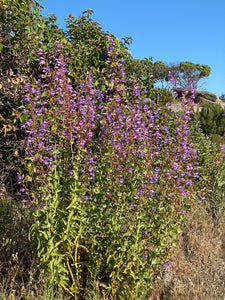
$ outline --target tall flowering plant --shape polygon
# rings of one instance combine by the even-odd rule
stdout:
[[[25,104],[24,114],[26,121],[23,125],[27,132],[27,167],[33,180],[37,207],[34,214],[36,220],[31,230],[38,243],[38,253],[44,270],[50,273],[50,280],[60,285],[71,295],[84,293],[86,287],[91,280],[91,276],[101,283],[102,292],[109,297],[129,292],[131,298],[150,295],[156,273],[167,259],[168,253],[186,210],[187,202],[192,197],[192,179],[198,176],[198,169],[196,151],[190,138],[188,126],[190,112],[189,107],[190,100],[184,95],[184,105],[187,109],[181,119],[174,120],[169,114],[145,96],[145,92],[134,78],[127,78],[124,71],[125,61],[120,57],[116,40],[111,34],[106,35],[107,55],[106,67],[99,76],[100,85],[92,83],[92,74],[86,74],[86,79],[72,85],[68,78],[67,59],[61,54],[62,44],[56,42],[55,55],[46,60],[42,49],[39,49],[39,64],[44,67],[38,81],[26,84],[24,99]]]
[[[110,166],[109,170],[116,170],[112,184],[111,192],[115,191],[114,184],[120,184],[121,188],[127,189],[125,181],[127,181],[130,193],[132,190],[131,205],[140,208],[141,199],[156,199],[155,195],[167,195],[167,199],[181,204],[183,196],[189,196],[192,183],[192,179],[198,177],[198,165],[196,151],[197,151],[190,137],[190,132],[188,123],[191,119],[193,100],[188,97],[187,93],[183,95],[183,102],[184,112],[181,119],[177,117],[175,123],[170,115],[161,109],[152,101],[145,98],[145,91],[141,91],[141,86],[133,79],[127,79],[123,69],[123,60],[118,60],[116,48],[114,40],[109,34],[108,39],[110,43],[108,47],[108,54],[109,58],[107,62],[110,66],[109,83],[105,104],[102,111],[105,116],[102,126],[101,133],[103,145],[111,149],[109,158]],[[160,187],[163,180],[165,184],[164,189],[160,191]],[[138,171],[139,180],[133,175]],[[129,90],[126,86],[132,86]],[[130,84],[125,84],[127,80]],[[111,187],[107,185],[108,190]]]
[[[92,150],[97,143],[94,138],[97,116],[96,103],[99,92],[93,89],[92,80],[92,74],[87,74],[85,83],[77,82],[75,90],[68,78],[67,61],[60,52],[64,45],[56,42],[56,48],[53,56],[45,58],[43,50],[39,48],[39,63],[43,68],[38,80],[33,82],[27,82],[23,99],[25,105],[22,118],[26,120],[23,125],[28,135],[27,144],[26,166],[33,181],[32,195],[34,195],[37,208],[34,214],[36,221],[31,230],[38,243],[38,253],[44,270],[50,271],[51,276],[50,280],[64,287],[69,293],[74,294],[79,291],[80,277],[78,265],[77,272],[73,273],[71,264],[78,263],[79,251],[83,251],[85,256],[89,252],[79,241],[81,224],[85,214],[81,209],[83,205],[80,201],[83,197],[88,200],[88,185],[93,181],[95,173],[95,158]],[[73,256],[76,248],[77,255]],[[72,220],[73,216],[77,220]],[[71,224],[75,226],[70,228]]]
[[[42,180],[48,172],[58,167],[57,163],[62,162],[64,170],[68,175],[72,173],[71,159],[77,158],[79,153],[81,153],[88,149],[90,152],[95,122],[96,114],[94,105],[95,99],[95,92],[92,85],[92,74],[87,75],[85,86],[81,83],[77,83],[77,88],[75,91],[67,77],[69,72],[66,68],[66,60],[59,54],[63,45],[56,42],[55,56],[51,57],[53,68],[48,65],[44,58],[42,49],[39,49],[39,64],[44,67],[38,81],[33,84],[28,82],[25,86],[25,94],[23,99],[27,104],[23,112],[27,116],[27,120],[23,125],[29,135],[27,142],[27,160],[34,164],[37,176],[37,181]]]

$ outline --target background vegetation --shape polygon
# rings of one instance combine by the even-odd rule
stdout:
[[[224,299],[224,147],[221,143],[223,132],[223,111],[217,106],[206,106],[197,117],[192,116],[193,97],[191,93],[185,92],[186,82],[193,92],[196,86],[189,81],[196,81],[210,74],[210,67],[203,65],[183,62],[176,66],[167,66],[161,62],[153,63],[151,58],[142,60],[133,59],[128,50],[129,38],[120,41],[112,34],[103,31],[98,23],[92,20],[93,11],[89,9],[79,18],[68,15],[66,30],[58,29],[56,16],[51,15],[47,18],[41,15],[41,6],[35,1],[4,0],[1,4],[1,33],[0,48],[1,70],[0,114],[1,120],[1,148],[0,257],[0,299],[209,299]],[[182,102],[184,112],[182,116],[172,113],[165,104],[173,100],[173,90],[178,86],[185,87]],[[171,89],[155,87],[155,83],[159,81],[171,83]],[[222,137],[216,144],[209,139],[208,134],[217,134]]]

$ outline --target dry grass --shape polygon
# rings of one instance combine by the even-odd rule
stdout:
[[[179,238],[180,244],[179,248],[175,249],[171,256],[171,268],[166,270],[166,274],[164,276],[164,290],[160,298],[161,299],[176,299],[216,300],[225,300],[225,222],[224,215],[221,210],[213,219],[211,211],[207,205],[202,205],[197,207],[190,216],[186,228]]]

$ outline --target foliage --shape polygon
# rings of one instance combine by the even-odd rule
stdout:
[[[224,109],[218,104],[207,103],[202,106],[202,107],[200,112],[196,114],[196,118],[200,123],[200,125],[204,133],[209,135],[212,134],[217,134],[223,136],[224,134],[225,122],[224,113]]]
[[[161,82],[163,88],[163,86],[164,82],[168,82],[170,77],[169,77],[168,73],[170,72],[174,75],[176,74],[177,85],[181,87],[186,87],[189,83],[190,82],[194,82],[197,84],[199,80],[206,77],[210,75],[211,71],[211,69],[208,65],[202,64],[195,64],[192,62],[187,61],[181,62],[177,64],[172,64],[168,65],[164,63],[161,61],[157,61],[152,65],[153,78]]]
[[[36,220],[32,228],[32,233],[38,242],[38,253],[45,271],[50,273],[52,281],[60,285],[71,294],[82,293],[87,283],[89,273],[95,272],[97,278],[109,295],[122,295],[125,290],[132,296],[140,297],[144,293],[149,294],[153,285],[153,275],[165,261],[178,229],[191,202],[193,181],[198,177],[198,169],[195,165],[196,153],[189,135],[188,123],[190,119],[189,100],[183,99],[186,112],[181,119],[176,119],[157,107],[154,102],[147,100],[139,84],[135,79],[127,78],[123,68],[125,61],[119,54],[119,46],[112,35],[106,35],[107,51],[105,84],[95,87],[92,82],[92,74],[86,74],[86,81],[75,83],[73,88],[68,77],[67,61],[63,54],[63,45],[57,42],[54,57],[45,58],[43,50],[39,49],[39,64],[44,68],[38,80],[26,84],[24,98],[25,108],[21,117],[25,122],[23,126],[28,134],[26,163],[34,184],[33,191],[37,207],[34,214]],[[132,88],[126,88],[127,79]],[[31,196],[30,192],[22,188],[24,192]]]
[[[164,63],[161,61],[155,61],[153,65],[153,71],[152,69],[153,74],[153,78],[156,80],[161,82],[163,89],[163,85],[165,81],[167,82],[169,81],[169,77],[168,75],[170,70],[168,66]]]
[[[165,88],[160,88],[154,87],[151,91],[151,99],[153,99],[158,105],[163,106],[171,103],[175,101],[174,97],[172,93],[169,89]]]
[[[178,73],[179,81],[180,79],[180,84],[183,84],[183,82],[191,82],[189,81],[197,82],[201,79],[210,75],[211,71],[211,69],[208,65],[202,64],[195,64],[191,62],[187,61],[183,61],[185,62],[182,62],[177,65],[173,66],[174,70],[174,71]]]
[[[72,51],[69,52],[70,59],[71,63],[71,69],[80,76],[88,71],[95,72],[101,71],[105,67],[106,55],[106,46],[105,37],[106,33],[102,30],[99,23],[93,21],[91,17],[93,12],[90,8],[84,12],[82,16],[75,18],[71,15],[68,16],[66,24],[67,26],[66,35],[69,46]]]
[[[64,31],[57,26],[57,18],[54,14],[50,14],[48,18],[40,14],[43,7],[36,1],[32,0],[21,1],[15,0],[3,0],[3,9],[1,13],[1,41],[2,45],[1,58],[1,62],[3,73],[10,72],[21,75],[33,75],[37,77],[41,70],[38,64],[38,59],[37,52],[40,45],[45,52],[50,56],[54,54],[54,49],[55,41],[64,42],[64,48],[61,50],[68,54],[70,61],[70,67],[73,72],[71,78],[82,75],[88,70],[96,73],[105,67],[106,55],[105,33],[101,28],[99,23],[93,21],[91,16],[94,12],[90,9],[86,10],[81,17],[75,18],[71,15],[68,16],[66,24],[66,30]],[[117,43],[121,46],[118,49],[122,57],[127,58],[128,54],[125,44],[117,39]]]
[[[15,175],[18,168],[23,168],[20,162],[20,158],[24,157],[25,149],[25,137],[24,130],[20,127],[21,100],[23,92],[23,84],[24,80],[23,75],[30,76],[37,78],[41,71],[41,67],[38,60],[38,49],[41,46],[50,58],[54,53],[55,47],[55,39],[64,43],[64,48],[60,50],[69,56],[70,62],[68,67],[71,71],[69,75],[72,81],[71,84],[75,83],[74,78],[83,76],[83,80],[85,80],[84,75],[87,70],[94,72],[93,77],[97,74],[99,84],[104,81],[100,77],[100,72],[104,79],[104,74],[103,70],[106,66],[105,62],[106,58],[106,44],[104,38],[106,34],[101,28],[98,23],[94,22],[91,18],[92,11],[88,10],[80,17],[76,19],[70,15],[67,24],[67,31],[64,31],[58,27],[56,23],[57,19],[53,14],[47,17],[41,15],[42,6],[38,2],[30,0],[23,1],[13,0],[4,0],[0,3],[2,9],[0,13],[1,23],[1,42],[0,61],[1,67],[0,76],[1,74],[0,83],[2,87],[1,101],[3,104],[0,108],[0,143],[4,153],[0,158],[2,166],[0,173],[0,180],[2,187],[11,193],[17,190],[15,179]],[[119,50],[121,57],[126,57],[128,54],[127,50],[123,43],[117,39],[117,44],[120,45]]]
[[[152,58],[146,59],[148,58],[142,59],[136,59],[130,58],[127,62],[125,69],[126,75],[130,77],[133,77],[146,89],[147,93],[147,97],[151,95],[150,94],[154,85],[154,83],[152,71],[152,64],[153,66]]]
[[[192,100],[188,98],[190,94],[184,92],[182,103],[184,108],[184,113],[181,118],[176,117],[147,97],[158,92],[154,89],[150,69],[152,63],[151,59],[133,60],[128,53],[126,39],[123,43],[110,34],[106,34],[96,22],[90,17],[93,12],[89,8],[80,18],[68,17],[66,33],[57,28],[55,15],[48,18],[40,16],[40,7],[36,2],[28,1],[4,0],[4,10],[1,18],[7,25],[3,31],[4,39],[2,50],[2,59],[7,58],[3,73],[12,68],[14,72],[27,74],[25,80],[22,113],[18,116],[27,135],[25,164],[28,175],[18,174],[18,182],[21,186],[20,191],[34,221],[30,233],[31,240],[36,246],[42,269],[47,275],[47,281],[62,288],[72,296],[85,297],[85,290],[93,278],[98,285],[100,293],[107,298],[149,298],[158,280],[158,272],[169,265],[168,257],[170,249],[176,245],[176,238],[188,210],[198,197],[205,197],[205,184],[211,184],[210,163],[219,164],[212,155],[213,149],[210,145],[202,146],[202,141],[195,137],[189,126],[192,121]],[[201,169],[198,164],[197,147],[204,150],[199,156]],[[167,90],[162,90],[163,102],[166,101]],[[17,64],[11,64],[11,58]],[[7,46],[11,51],[6,52]],[[22,13],[24,18],[20,20]]]
[[[21,75],[21,73],[28,74],[35,72],[38,65],[34,63],[37,59],[37,50],[41,41],[45,49],[52,49],[55,40],[63,40],[64,38],[63,30],[58,28],[55,22],[57,19],[54,15],[50,15],[49,18],[40,15],[41,8],[43,8],[37,1],[31,0],[20,1],[16,0],[3,0],[2,4],[3,8],[1,12],[1,41],[2,45],[1,58],[0,56],[3,75],[8,73],[6,72],[11,72],[15,74]],[[38,68],[36,73],[39,73]]]
[[[195,146],[198,148],[198,162],[200,166],[199,173],[199,180],[196,184],[196,191],[200,191],[204,190],[206,195],[209,190],[211,190],[218,172],[218,167],[220,164],[221,159],[220,156],[221,155],[218,146],[212,142],[208,135],[207,137],[202,130],[199,122],[194,121],[191,130]]]
[[[1,89],[0,98],[0,141],[1,149],[0,162],[1,166],[0,175],[0,180],[1,190],[17,197],[16,172],[23,167],[21,163],[21,159],[25,154],[25,135],[19,120],[19,108],[23,92],[23,80],[22,75],[30,75],[37,76],[40,72],[37,57],[38,59],[37,51],[41,40],[46,44],[42,46],[50,52],[52,45],[52,41],[63,39],[63,31],[55,25],[56,18],[52,16],[48,18],[40,16],[41,5],[38,2],[30,0],[23,1],[13,0],[1,0],[0,19],[0,83]]]

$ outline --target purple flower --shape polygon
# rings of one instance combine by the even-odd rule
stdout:
[[[27,95],[23,95],[22,101],[29,101],[29,97]]]
[[[174,162],[173,162],[172,166],[176,171],[178,169],[179,165],[178,163]]]
[[[53,150],[52,149],[52,147],[50,146],[48,146],[44,149],[47,151]],[[39,143],[40,145],[40,142]],[[42,144],[43,144],[43,143],[42,142]]]
[[[195,178],[199,178],[199,176],[198,172],[195,172],[193,176]]]
[[[143,193],[143,189],[139,190],[138,190],[137,194],[140,195]]]
[[[192,170],[193,168],[192,164],[190,163],[189,162],[186,166],[187,170]]]
[[[39,56],[43,54],[43,51],[40,47],[37,52]]]
[[[170,261],[168,260],[167,262],[163,264],[163,266],[164,268],[171,267]]]
[[[154,192],[155,191],[151,190],[149,196],[150,194],[151,199],[154,195]]]
[[[192,180],[191,179],[187,179],[185,182],[186,185],[190,185],[191,187],[192,183]]]
[[[182,195],[186,195],[186,193],[183,187],[181,186],[179,186],[180,191]]]
[[[143,182],[142,181],[141,187],[144,188],[145,187],[145,183]]]

